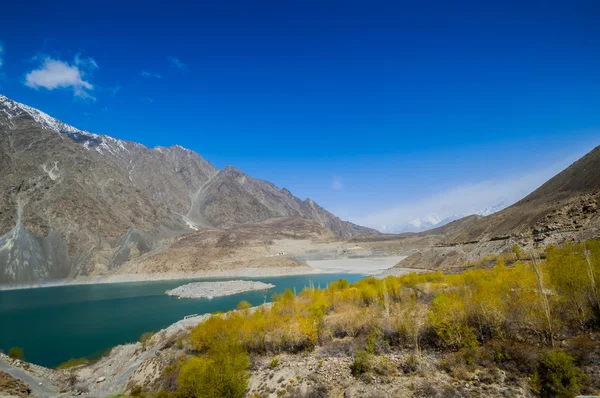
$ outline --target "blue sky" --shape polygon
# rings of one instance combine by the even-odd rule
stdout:
[[[343,217],[383,229],[429,214],[444,216],[517,199],[600,142],[600,5],[595,1],[410,2],[348,1],[256,2],[238,1],[188,3],[168,2],[50,2],[32,2],[25,7],[12,1],[3,5],[0,21],[0,93],[40,109],[76,127],[153,146],[178,144],[196,151],[220,168],[232,164],[253,176],[271,181],[303,198],[308,196]]]

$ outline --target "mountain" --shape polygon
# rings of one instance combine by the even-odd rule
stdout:
[[[463,265],[470,261],[478,260],[487,255],[510,251],[516,243],[527,251],[550,244],[561,243],[569,240],[578,241],[598,238],[600,234],[600,146],[594,149],[565,170],[549,180],[532,193],[513,205],[488,216],[470,216],[457,220],[438,228],[418,234],[420,239],[426,237],[435,241],[433,245],[423,248],[400,263],[398,267],[433,268],[444,268]]]
[[[465,228],[450,235],[444,243],[450,244],[504,240],[529,240],[541,244],[570,239],[581,239],[597,236],[600,230],[600,146],[594,149],[565,170],[549,180],[534,192],[513,205],[501,211],[481,219]]]
[[[459,213],[443,218],[436,214],[431,214],[425,217],[415,219],[406,224],[392,226],[385,229],[390,232],[399,233],[414,232],[416,233],[423,232],[442,227],[443,226],[454,221],[473,215],[482,216],[488,216],[506,207],[506,204],[504,202],[494,205],[490,205],[475,211],[464,213]]]
[[[87,132],[66,124],[38,110],[0,95],[0,283],[28,282],[36,280],[63,278],[109,271],[136,257],[162,249],[171,237],[207,228],[233,228],[244,223],[261,221],[276,217],[298,217],[315,221],[341,237],[376,231],[343,221],[308,199],[303,201],[267,182],[252,178],[232,167],[219,170],[195,152],[178,146],[148,148],[141,144]]]

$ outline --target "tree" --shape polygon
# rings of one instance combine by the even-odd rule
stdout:
[[[516,256],[517,260],[521,260],[523,258],[524,254],[522,248],[517,244],[512,247],[512,251]]]
[[[17,346],[10,348],[8,351],[8,356],[13,359],[17,359],[22,360],[24,359],[24,350],[20,347],[15,347]]]
[[[570,322],[578,323],[580,327],[584,327],[593,318],[596,307],[597,309],[598,287],[597,282],[600,275],[600,268],[594,260],[594,256],[596,249],[595,242],[588,242],[586,246],[575,244],[565,244],[563,248],[550,247],[547,252],[547,267],[552,285],[560,298],[560,308],[564,319]]]
[[[532,262],[534,271],[536,276],[537,288],[540,299],[541,306],[545,315],[547,324],[549,337],[551,345],[554,346],[553,332],[551,312],[550,304],[547,295],[544,283],[544,280],[541,267],[534,253],[532,257],[533,261]]]

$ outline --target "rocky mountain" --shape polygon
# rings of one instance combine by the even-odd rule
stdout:
[[[445,243],[475,242],[514,239],[532,240],[538,243],[550,243],[556,240],[597,236],[600,229],[600,147],[599,146],[551,179],[525,198],[508,208],[472,223],[468,227],[460,229],[449,236]]]
[[[471,216],[487,216],[495,213],[503,209],[508,206],[503,202],[498,204],[486,206],[480,209],[464,213],[459,213],[450,215],[443,218],[436,214],[431,214],[427,216],[415,219],[406,224],[393,226],[390,228],[391,232],[399,233],[414,232],[416,233],[423,232],[442,227],[454,221]]]
[[[361,242],[368,238],[372,241],[381,241],[386,238],[390,247],[400,247],[418,250],[396,267],[415,268],[444,269],[464,265],[471,261],[478,261],[486,256],[510,251],[516,243],[528,252],[537,247],[543,247],[548,244],[559,244],[569,240],[578,241],[600,238],[600,145],[565,170],[552,178],[528,196],[511,206],[488,216],[472,215],[456,220],[437,228],[416,234],[388,235],[373,237],[362,236],[354,239]],[[429,244],[425,246],[421,244],[423,239],[429,239]]]
[[[38,110],[0,95],[0,283],[28,282],[35,280],[62,278],[111,270],[132,258],[164,248],[165,238],[205,228],[231,228],[244,223],[261,221],[276,217],[298,217],[316,221],[339,236],[344,237],[374,231],[341,220],[309,199],[303,201],[265,181],[254,179],[231,167],[219,170],[196,153],[179,146],[148,148],[141,144],[87,132],[68,125]]]
[[[235,168],[228,166],[216,174],[209,182],[202,186],[192,200],[192,205],[187,215],[188,219],[199,225],[209,225],[227,228],[244,223],[255,222],[276,217],[298,217],[317,221],[339,236],[345,237],[363,233],[372,233],[374,230],[343,221],[328,212],[310,199],[302,201],[294,196],[286,189],[280,189],[269,182],[252,178]]]

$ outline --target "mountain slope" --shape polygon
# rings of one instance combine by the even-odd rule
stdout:
[[[303,201],[295,197],[286,189],[280,189],[269,182],[252,178],[235,168],[229,166],[219,172],[205,185],[200,189],[193,201],[192,207],[187,215],[189,219],[200,224],[205,223],[218,227],[227,228],[240,224],[251,222],[256,222],[275,217],[298,217],[317,221],[336,234],[342,237],[365,233],[373,233],[377,231],[341,220],[318,205],[310,199]]]
[[[163,247],[159,242],[171,236],[189,232],[205,227],[231,228],[242,223],[284,216],[301,217],[317,221],[340,236],[347,236],[371,230],[343,222],[318,206],[305,205],[286,190],[281,190],[267,182],[240,175],[231,168],[220,171],[196,153],[178,146],[149,148],[140,144],[80,130],[63,123],[40,111],[0,95],[0,283],[19,282],[103,272],[117,267],[132,258]]]
[[[548,181],[532,193],[517,203],[495,214],[481,219],[465,228],[450,235],[447,240],[448,243],[454,243],[506,239],[511,238],[531,238],[538,242],[543,242],[558,234],[563,235],[567,238],[581,235],[592,236],[597,233],[600,227],[600,162],[600,147],[597,147],[563,171]]]
[[[506,204],[503,202],[495,205],[486,206],[478,210],[462,213],[453,214],[442,219],[441,217],[436,214],[431,214],[425,217],[415,219],[406,224],[396,225],[391,226],[387,229],[394,233],[405,233],[409,232],[420,233],[422,232],[436,230],[450,223],[471,216],[487,216],[495,213],[505,208]]]

